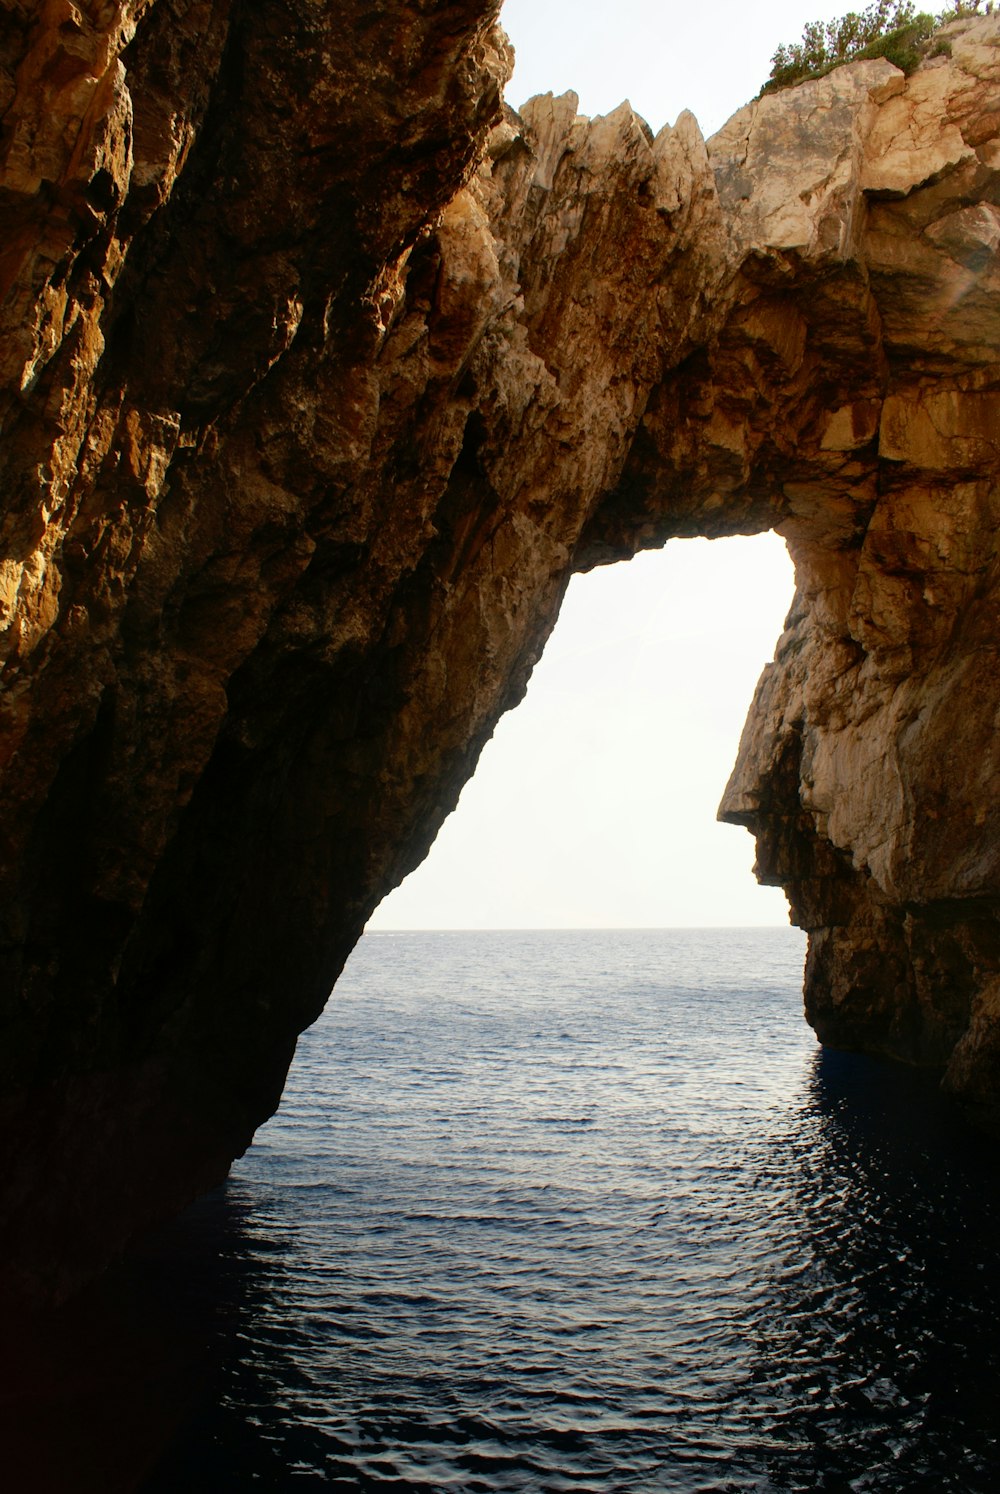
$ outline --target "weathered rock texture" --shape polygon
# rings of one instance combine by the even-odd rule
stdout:
[[[756,830],[761,876],[784,884],[810,939],[807,1009],[822,1038],[935,1064],[984,1115],[1000,1115],[1000,881],[996,512],[1000,438],[1000,25],[992,19],[952,27],[952,50],[907,79],[885,61],[858,64],[745,109],[707,147],[690,115],[654,138],[626,105],[604,120],[578,118],[573,97],[535,99],[520,120],[499,103],[510,57],[490,0],[329,5],[308,0],[48,0],[8,10],[2,39],[3,569],[2,1146],[0,1181],[7,1286],[32,1295],[65,1289],[140,1226],[218,1179],[276,1104],[298,1031],[315,1017],[372,907],[424,854],[501,713],[519,699],[572,572],[681,535],[781,530],[795,555],[799,586],[788,628],[758,693],[722,813]]]

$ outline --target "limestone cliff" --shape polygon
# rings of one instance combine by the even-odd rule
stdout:
[[[1000,1115],[997,779],[996,475],[1000,457],[1000,23],[991,18],[951,27],[951,49],[906,78],[886,61],[860,63],[745,109],[707,147],[690,115],[655,138],[626,105],[604,120],[578,118],[573,97],[536,99],[519,120],[499,103],[510,54],[488,0],[330,6],[310,0],[51,0],[9,10],[0,46],[3,245],[2,866],[2,1214],[8,1287],[31,1294],[63,1289],[143,1224],[218,1179],[276,1104],[298,1031],[315,1017],[373,905],[423,856],[501,713],[518,700],[572,572],[681,535],[781,529],[797,560],[798,599],[750,718],[722,813],[756,830],[761,876],[784,883],[810,939],[806,1008],[822,1037],[939,1065],[984,1115]]]

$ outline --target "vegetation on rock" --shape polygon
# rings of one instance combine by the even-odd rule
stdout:
[[[761,90],[762,94],[781,90],[806,79],[820,77],[846,62],[884,57],[906,73],[911,72],[928,52],[928,44],[938,27],[954,19],[977,14],[982,0],[954,0],[951,7],[937,16],[917,11],[911,0],[875,0],[862,12],[849,12],[839,20],[807,23],[800,42],[779,46],[773,56],[770,77]]]

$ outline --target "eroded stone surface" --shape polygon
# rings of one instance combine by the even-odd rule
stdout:
[[[798,595],[775,661],[762,680],[721,812],[757,832],[760,875],[785,885],[810,941],[806,1005],[821,1037],[939,1065],[981,1114],[997,1116],[997,561],[996,557],[1000,318],[1000,24],[991,18],[952,27],[953,51],[906,79],[886,62],[858,64],[742,110],[707,147],[689,114],[654,138],[626,104],[605,119],[583,120],[572,95],[534,100],[519,120],[498,102],[510,58],[488,3],[347,8],[177,0],[53,4],[12,25],[0,53],[4,113],[3,620],[3,1128],[7,1275],[18,1290],[51,1290],[106,1257],[132,1230],[218,1178],[276,1103],[297,1032],[314,1018],[372,907],[424,854],[502,711],[518,701],[572,572],[683,535],[781,529],[796,559]]]

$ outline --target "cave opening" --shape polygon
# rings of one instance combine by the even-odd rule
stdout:
[[[745,831],[715,821],[758,678],[782,631],[793,592],[793,567],[781,537],[768,533],[714,540],[685,540],[573,577],[561,613],[521,705],[502,719],[453,815],[446,821],[427,859],[379,906],[368,929],[732,927],[785,924],[788,906],[780,889],[759,887],[752,874],[753,841]]]

